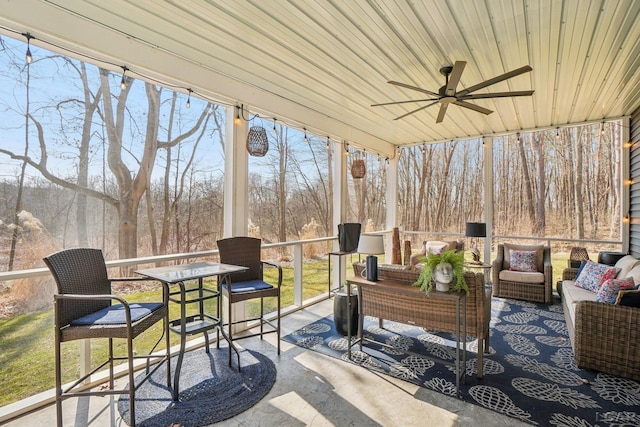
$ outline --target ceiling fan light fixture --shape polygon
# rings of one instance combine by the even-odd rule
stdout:
[[[437,124],[444,120],[449,103],[487,115],[492,114],[491,110],[466,101],[470,100],[533,95],[534,90],[502,92],[479,94],[471,94],[476,91],[533,70],[527,65],[495,77],[459,91],[457,89],[463,71],[466,65],[466,61],[456,61],[453,66],[445,66],[440,69],[440,73],[445,76],[445,85],[441,87],[435,92],[405,83],[390,80],[386,83],[427,94],[434,98],[407,100],[374,104],[370,106],[383,106],[416,102],[430,102],[393,119],[397,120],[408,116],[439,103],[440,108],[436,120]]]

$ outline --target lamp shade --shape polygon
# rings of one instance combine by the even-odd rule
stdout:
[[[366,235],[362,234],[360,237],[357,250],[358,253],[373,255],[384,254],[384,241],[382,235]]]
[[[466,222],[466,228],[465,237],[486,237],[486,224],[479,222]]]

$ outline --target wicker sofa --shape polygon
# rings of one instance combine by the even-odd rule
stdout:
[[[595,293],[575,286],[575,282],[578,272],[578,268],[568,268],[563,271],[561,286],[563,310],[577,366],[586,369],[591,369],[640,381],[640,312],[640,308],[597,302]],[[629,272],[620,271],[618,278],[629,277],[634,277],[636,284],[640,283],[640,260]]]
[[[491,289],[484,286],[484,277],[482,273],[465,272],[465,280],[469,288],[469,293],[466,299],[467,333],[478,338],[478,377],[483,378],[483,353],[489,351],[489,324],[491,316]],[[455,305],[451,302],[439,301],[439,307],[430,307],[428,296],[420,292],[420,298],[410,299],[403,299],[402,304],[395,304],[389,306],[389,310],[406,310],[395,318],[404,318],[403,314],[411,312],[418,313],[423,312],[421,324],[428,323],[430,328],[444,332],[456,332]],[[381,264],[378,267],[378,278],[411,286],[418,278],[420,270],[416,268],[410,269],[403,265]],[[364,263],[354,262],[353,267],[354,275],[361,275],[365,267]],[[428,309],[433,313],[423,313]],[[394,300],[388,297],[386,301]]]

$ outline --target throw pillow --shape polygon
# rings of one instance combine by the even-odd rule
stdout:
[[[576,279],[575,285],[584,289],[596,292],[603,282],[616,276],[619,270],[618,268],[593,262],[594,261],[587,260],[584,267]]]
[[[425,252],[428,253],[436,254],[441,254],[445,251],[447,250],[449,244],[447,242],[441,241],[427,241],[425,244]]]
[[[620,272],[618,274],[617,278],[621,279],[627,277],[627,275],[631,270],[635,266],[640,263],[640,260],[631,255],[626,255],[618,260],[615,264],[615,267],[620,268]]]
[[[609,279],[604,282],[598,289],[596,296],[596,302],[602,302],[612,304],[616,302],[618,295],[619,291],[625,289],[632,289],[634,285],[633,279],[629,278],[624,279]]]
[[[511,250],[510,253],[510,270],[514,271],[527,272],[537,272],[537,251]]]
[[[507,270],[511,268],[510,261],[510,252],[515,250],[526,251],[536,251],[536,271],[543,271],[544,265],[544,245],[520,245],[505,243],[504,246],[504,250],[503,269]]]
[[[615,304],[623,306],[636,307],[640,307],[640,290],[621,290],[618,294]]]

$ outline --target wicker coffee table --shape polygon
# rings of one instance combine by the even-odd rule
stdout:
[[[452,332],[456,338],[456,355],[454,363],[444,362],[439,359],[433,360],[454,366],[456,374],[456,390],[459,397],[459,382],[464,379],[466,363],[466,296],[464,292],[455,293],[432,291],[428,297],[420,288],[383,279],[376,282],[370,282],[363,278],[355,276],[347,279],[347,295],[351,295],[351,286],[357,286],[359,311],[358,330],[357,339],[352,342],[350,330],[350,319],[348,319],[348,332],[347,339],[348,345],[347,356],[351,360],[351,348],[358,343],[362,352],[364,341],[373,342],[379,345],[387,346],[387,344],[377,342],[365,337],[362,330],[365,316],[377,317],[382,325],[382,320],[390,320],[445,332]]]

